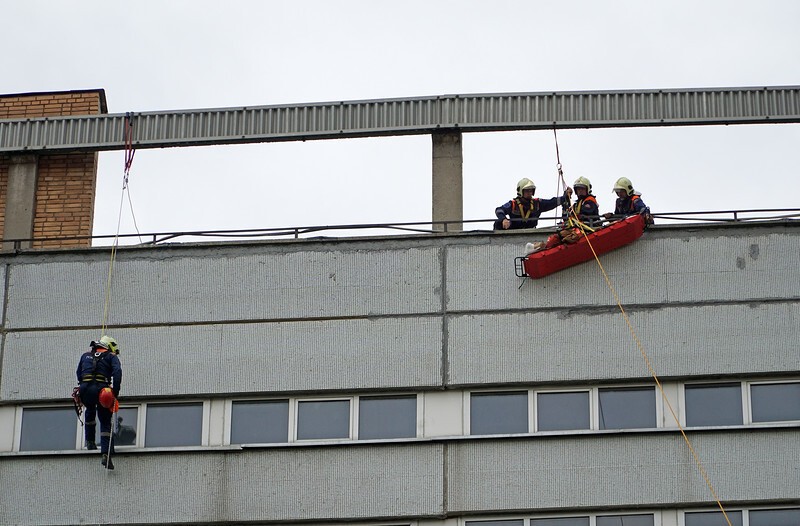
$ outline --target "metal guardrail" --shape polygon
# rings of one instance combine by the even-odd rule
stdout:
[[[0,153],[44,153],[51,152],[121,150],[125,148],[124,133],[126,118],[130,116],[133,123],[133,146],[138,149],[186,146],[421,134],[430,134],[438,130],[497,131],[537,129],[736,124],[800,122],[800,86],[772,86],[568,92],[546,92],[457,95],[212,109],[204,109],[81,116],[30,118],[20,120],[0,119]]]
[[[195,242],[199,239],[237,240],[248,239],[259,239],[266,240],[283,238],[300,239],[313,239],[321,237],[328,239],[337,239],[353,237],[367,231],[379,230],[381,236],[402,233],[425,234],[466,234],[491,231],[496,218],[488,219],[450,221],[359,224],[300,226],[280,228],[271,228],[189,231],[146,233],[134,233],[85,236],[53,237],[26,239],[11,239],[3,241],[7,250],[20,250],[23,245],[57,241],[110,241],[108,245],[92,243],[92,247],[112,246],[115,238],[122,240],[139,240],[131,246],[153,246],[182,238],[195,238],[185,242]],[[652,214],[657,226],[662,225],[686,223],[701,224],[777,222],[800,220],[800,207],[789,209],[756,209],[689,212],[668,212]],[[553,229],[561,219],[561,217],[539,217],[539,223],[551,224]],[[351,233],[344,236],[309,236],[325,232],[343,232]],[[475,230],[464,230],[465,225],[486,225],[486,228]],[[72,248],[69,244],[65,248]]]

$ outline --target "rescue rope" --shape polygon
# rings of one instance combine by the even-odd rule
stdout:
[[[581,229],[585,239],[602,273],[607,285],[642,356],[646,364],[648,370],[660,392],[663,399],[693,457],[694,461],[712,496],[722,513],[728,525],[732,526],[731,522],[696,451],[686,433],[675,411],[670,402],[646,352],[643,345],[622,305],[619,297],[610,279],[593,247],[586,231]],[[574,210],[571,210],[571,214],[578,223],[580,223]]]
[[[110,295],[112,284],[113,269],[119,240],[119,235],[121,224],[121,219],[124,199],[126,190],[128,190],[128,181],[131,168],[135,153],[133,146],[133,125],[131,113],[126,113],[124,124],[124,146],[125,150],[123,183],[120,201],[116,233],[114,239],[112,246],[108,273],[105,291],[103,314],[101,328],[101,337],[105,335],[110,307]],[[131,195],[128,193],[129,201]],[[131,210],[133,214],[132,203]]]
[[[644,347],[622,305],[619,297],[613,285],[589,239],[588,233],[596,230],[581,222],[576,211],[570,207],[566,202],[563,208],[566,218],[564,226],[570,228],[579,227],[598,265],[631,334],[646,364],[648,370],[660,392],[662,397],[694,459],[695,463],[707,486],[713,498],[720,509],[728,525],[733,526],[696,451],[693,446],[668,398],[647,354]],[[562,191],[566,189],[566,183],[564,179],[558,144],[555,122],[553,127],[557,164],[558,176]]]

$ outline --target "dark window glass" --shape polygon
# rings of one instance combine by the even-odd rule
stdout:
[[[20,447],[20,451],[67,450],[76,450],[76,430],[77,422],[75,412],[71,407],[65,408],[23,408]]]
[[[514,519],[512,520],[496,520],[474,521],[464,521],[467,526],[524,526],[524,521],[520,519]]]
[[[694,512],[685,514],[685,526],[728,526],[728,522],[726,521],[725,517],[720,510],[715,512]],[[742,515],[741,511],[725,511],[730,520],[731,526],[742,526]]]
[[[686,425],[692,426],[742,425],[743,421],[741,397],[741,384],[723,384],[689,385],[685,386]]]
[[[236,401],[232,402],[231,421],[231,444],[280,443],[288,443],[289,413],[289,400],[265,400],[263,401]]]
[[[113,444],[118,446],[131,445],[135,445],[137,430],[138,408],[120,408],[117,415],[112,415],[112,426],[114,426]],[[99,417],[95,418],[95,442],[99,447],[100,441],[100,435],[101,431]]]
[[[782,384],[751,385],[751,399],[753,422],[762,422],[796,420],[800,420],[800,383],[780,383]]]
[[[495,434],[524,433],[529,432],[528,417],[528,395],[526,391],[520,392],[480,393],[472,393],[470,399],[470,434],[474,435]]]
[[[130,446],[136,444],[138,417],[138,408],[120,408],[116,417],[112,417],[112,423],[114,427],[113,443],[117,446]],[[99,421],[98,423],[98,432],[99,430]],[[116,418],[116,423],[113,422]]]
[[[538,431],[589,429],[590,425],[589,412],[589,392],[560,392],[558,393],[541,393],[537,395],[537,427]]]
[[[145,447],[197,446],[202,444],[203,403],[186,403],[184,404],[148,404],[146,415]]]
[[[750,526],[796,526],[800,525],[800,509],[785,509],[781,510],[755,510],[749,512],[749,518]]]
[[[326,400],[324,401],[303,401],[298,404],[297,438],[301,440],[306,439],[320,439],[349,438],[349,422],[350,404],[349,400]]]
[[[656,420],[655,387],[645,388],[615,388],[599,390],[599,421],[600,429],[656,428]]]
[[[589,526],[589,517],[565,517],[563,518],[531,519],[531,526]]]
[[[654,526],[654,516],[651,514],[638,514],[636,515],[624,515],[602,516],[597,517],[596,526]]]
[[[417,399],[415,394],[410,396],[359,397],[359,439],[405,438],[416,437],[416,417]]]

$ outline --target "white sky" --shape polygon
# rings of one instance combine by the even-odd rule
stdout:
[[[474,0],[334,1],[138,0],[134,2],[10,0],[3,3],[1,93],[105,88],[109,113],[208,108],[474,93],[800,85],[800,2],[789,0],[570,1]],[[140,232],[420,221],[431,220],[431,138],[422,136],[143,150],[136,152],[129,188]],[[561,159],[568,183],[582,175],[591,179],[603,213],[614,208],[611,187],[618,176],[628,176],[654,212],[799,207],[800,124],[559,131]],[[464,219],[492,218],[494,208],[514,196],[516,180],[528,176],[538,184],[538,197],[553,197],[557,186],[552,131],[464,134]],[[94,233],[115,233],[121,196],[123,152],[100,153]],[[135,232],[126,197],[121,232]]]

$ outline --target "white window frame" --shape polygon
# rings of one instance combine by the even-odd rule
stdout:
[[[527,515],[522,517],[518,516],[502,516],[490,515],[474,517],[459,517],[458,526],[467,526],[467,522],[484,521],[517,521],[522,520],[524,526],[531,526],[533,520],[544,519],[559,519],[588,517],[589,521],[589,526],[597,526],[597,517],[602,516],[649,515],[653,515],[653,526],[663,526],[661,510],[633,510],[629,511],[613,512],[607,511],[591,513],[567,512],[552,514],[537,515],[533,516]]]
[[[294,408],[293,412],[290,406],[290,424],[291,428],[290,441],[300,443],[326,442],[330,443],[335,442],[343,442],[355,440],[355,436],[357,428],[354,426],[357,415],[356,402],[355,404],[356,396],[333,396],[329,397],[303,397],[293,399],[291,404]],[[299,428],[299,406],[301,402],[324,402],[327,401],[349,401],[349,406],[348,419],[349,417],[348,437],[330,438],[301,439],[297,436]]]
[[[597,403],[596,388],[574,388],[552,389],[532,390],[534,413],[534,418],[529,420],[530,426],[534,433],[563,434],[572,434],[589,431],[597,430],[596,423],[598,419],[596,415],[598,402]],[[589,398],[589,421],[588,428],[564,430],[540,431],[538,427],[538,394],[567,394],[569,393],[587,393]]]
[[[141,402],[139,412],[139,423],[137,435],[137,444],[141,444],[141,447],[151,449],[156,448],[160,449],[163,448],[176,449],[209,446],[210,416],[210,400],[170,400],[168,401],[163,401]],[[147,409],[149,405],[166,405],[195,404],[199,402],[203,403],[202,405],[201,443],[197,446],[153,446],[149,447],[145,445],[145,440],[147,428]],[[139,441],[141,436],[141,443]]]
[[[743,407],[746,406],[745,413],[745,425],[761,427],[766,427],[779,424],[792,423],[800,422],[800,420],[786,420],[778,421],[756,422],[753,419],[752,404],[752,393],[751,386],[785,384],[800,384],[800,379],[794,379],[757,380],[744,382],[743,391]]]
[[[462,433],[463,436],[517,436],[526,435],[532,433],[533,424],[532,423],[532,397],[533,390],[529,388],[509,387],[508,388],[464,390],[462,401],[462,422],[463,420]],[[528,425],[528,431],[524,433],[485,435],[471,435],[471,398],[472,394],[496,394],[509,393],[526,393],[527,397]],[[494,519],[485,519],[488,520],[496,520]]]
[[[748,410],[749,404],[747,398],[750,391],[745,389],[745,382],[737,380],[714,380],[712,381],[701,381],[681,382],[679,385],[679,395],[681,403],[679,413],[681,423],[681,427],[687,428],[698,429],[709,427],[710,428],[737,428],[747,424],[748,420]],[[726,385],[735,384],[738,383],[740,387],[742,418],[743,424],[717,426],[713,425],[705,426],[687,426],[687,419],[686,387],[697,386],[711,386],[717,384],[721,386]]]
[[[224,417],[226,424],[224,427],[224,445],[231,445],[232,421],[232,410],[234,402],[287,402],[288,408],[287,442],[279,442],[274,444],[283,444],[292,442],[292,435],[291,431],[295,418],[293,414],[293,410],[292,397],[285,396],[281,397],[262,397],[254,396],[252,397],[238,398],[225,400]]]
[[[358,433],[360,426],[360,402],[361,398],[377,398],[409,397],[414,396],[416,404],[415,433],[414,437],[393,438],[379,439],[366,439],[370,441],[408,440],[421,437],[424,423],[424,419],[422,413],[424,406],[420,393],[377,393],[373,394],[355,395],[352,411],[353,429],[353,440],[360,440]]]
[[[20,452],[22,429],[22,420],[25,409],[72,409],[71,406],[64,404],[52,404],[32,405],[21,405],[16,407],[14,418],[14,431],[12,452]],[[82,433],[83,428],[78,421],[76,414],[75,416],[76,438],[74,445],[74,449],[81,449],[83,436]],[[56,450],[59,451],[72,451],[70,450]]]
[[[658,387],[654,384],[626,384],[622,385],[605,385],[592,388],[591,401],[591,412],[593,416],[591,424],[591,429],[605,432],[609,432],[627,430],[645,430],[658,429],[662,427],[664,412],[664,400]],[[652,388],[654,396],[655,422],[655,427],[636,428],[604,429],[600,429],[600,408],[599,395],[601,390],[617,389],[615,390],[637,389],[642,390],[646,388]]]
[[[678,526],[686,526],[685,515],[692,513],[705,513],[714,512],[721,513],[719,507],[710,508],[688,508],[680,510],[678,514]],[[726,507],[725,510],[726,514],[733,512],[741,512],[742,520],[742,526],[749,526],[749,520],[746,508],[735,507],[731,508]]]

